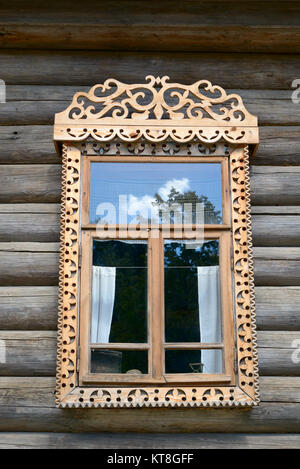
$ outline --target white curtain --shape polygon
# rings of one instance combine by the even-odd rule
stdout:
[[[197,267],[198,283],[199,325],[200,323],[200,340],[204,343],[212,343],[221,342],[221,314],[220,291],[220,281],[219,266],[203,266]],[[203,373],[218,373],[222,372],[222,352],[219,350],[201,350],[201,362],[204,364]]]
[[[92,316],[91,339],[91,343],[108,343],[110,334],[113,313],[115,296],[116,267],[93,266],[92,305]]]

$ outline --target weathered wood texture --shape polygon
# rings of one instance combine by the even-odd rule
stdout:
[[[58,287],[35,287],[0,287],[0,330],[57,330]]]
[[[295,287],[255,287],[257,325],[260,330],[300,330],[300,286]]]
[[[34,125],[16,126],[0,125],[0,164],[43,164],[52,163],[61,164],[61,159],[57,155],[54,149],[53,140],[53,128],[48,125]],[[253,165],[300,165],[299,151],[300,141],[299,127],[295,126],[280,126],[270,126],[260,127],[261,142],[257,153],[251,160]],[[300,107],[294,104],[295,111]],[[58,87],[50,87],[53,89]],[[38,101],[36,106],[38,109]],[[280,107],[278,111],[280,115]],[[24,87],[26,92],[27,87]]]
[[[119,434],[99,433],[79,433],[75,434],[65,433],[34,433],[30,432],[24,433],[21,432],[13,433],[2,432],[0,440],[0,449],[111,449],[189,449],[287,449],[300,449],[300,438],[298,434],[263,434],[259,435],[251,434],[242,434],[244,435],[215,433],[207,434],[203,433],[199,434],[180,434],[172,435],[171,439],[169,434],[151,434],[123,433]]]
[[[92,84],[104,82],[107,78],[112,77],[130,83],[143,82],[146,75],[170,76],[174,82],[193,83],[203,77],[215,84],[221,84],[224,89],[280,89],[290,90],[292,81],[300,75],[300,64],[297,55],[287,54],[257,54],[203,53],[169,52],[109,52],[87,51],[54,51],[48,54],[42,51],[27,51],[17,50],[1,50],[0,61],[1,77],[7,84],[56,85],[88,86]]]
[[[1,358],[0,371],[0,376],[51,376],[55,375],[56,350],[56,331],[0,331],[0,354]],[[259,343],[259,367],[261,376],[300,376],[300,369],[299,365],[300,355],[299,349],[300,343],[300,331],[295,332],[285,331],[262,331],[258,333]]]
[[[6,5],[1,7],[1,35],[0,46],[4,47],[61,49],[144,50],[218,51],[237,52],[245,51],[270,52],[299,52],[300,27],[299,20],[299,5],[294,2],[277,2],[273,5],[269,2],[251,2],[251,7],[244,2],[226,2],[226,8],[219,2],[206,2],[186,1],[182,3],[175,3],[170,0],[165,0],[159,3],[150,3],[145,0],[138,2],[127,0],[106,7],[106,2],[100,1],[96,3],[90,1],[85,5],[68,1],[50,3],[53,10],[46,12],[43,6],[35,3],[27,7],[21,4],[12,12]],[[68,22],[62,21],[67,17]]]
[[[34,407],[6,405],[0,408],[0,431],[11,432],[25,431],[36,432],[132,432],[140,433],[156,432],[173,433],[213,432],[230,433],[291,433],[300,433],[300,403],[274,403],[263,403],[258,407],[251,410],[239,409],[229,409],[185,408],[171,409],[167,408],[119,409],[77,409],[65,410],[42,406]]]

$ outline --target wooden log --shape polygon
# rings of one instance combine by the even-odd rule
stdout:
[[[263,216],[270,215],[299,215],[300,213],[300,206],[253,206],[252,205],[251,210],[252,215],[265,215]]]
[[[299,434],[236,434],[206,433],[197,434],[193,433],[185,434],[171,434],[123,433],[116,433],[112,434],[102,433],[66,433],[8,432],[2,432],[1,436],[0,449],[109,449],[113,450],[122,449],[206,449],[300,449]]]
[[[30,407],[55,407],[55,376],[49,377],[42,376],[37,377],[33,376],[29,377],[20,376],[16,377],[8,376],[0,376],[0,407],[8,405]]]
[[[284,126],[276,126],[272,127],[268,126],[260,127],[259,131],[260,133],[260,143],[258,151],[251,160],[252,164],[259,165],[300,165],[299,153],[300,137],[298,127],[291,127],[283,125]]]
[[[61,170],[60,165],[3,165],[2,167],[0,179],[0,202],[23,202],[27,201],[32,202],[54,202],[56,203],[60,201],[60,192]]]
[[[21,213],[16,212],[12,213],[0,213],[0,241],[19,241],[21,240],[25,242],[33,241],[52,242],[57,242],[59,239],[59,213]]]
[[[56,332],[48,331],[0,331],[0,348],[1,354],[0,375],[5,376],[51,376],[55,375],[56,350]]]
[[[54,114],[62,111],[67,108],[71,101],[74,93],[78,91],[88,91],[88,87],[83,87],[82,90],[75,87],[39,86],[25,86],[15,89],[15,86],[7,86],[7,102],[2,104],[0,108],[0,124],[10,126],[21,125],[48,125],[53,123]],[[253,114],[258,116],[260,125],[299,125],[300,121],[300,108],[291,101],[291,90],[237,90],[228,89],[227,93],[237,93],[242,97],[247,110]],[[21,96],[22,91],[27,99]],[[33,97],[28,100],[28,95]],[[14,133],[12,137],[17,136]]]
[[[284,215],[262,215],[252,215],[253,239],[254,246],[291,246],[289,247],[300,246],[300,216]]]
[[[0,329],[5,330],[56,330],[57,324],[57,311],[58,291],[57,287],[0,287]],[[300,287],[256,287],[255,291],[256,297],[256,313],[257,325],[260,330],[300,330]]]
[[[56,345],[56,332],[52,331],[0,331],[0,342],[2,362],[0,365],[0,376],[55,376]],[[259,331],[259,367],[261,376],[300,376],[299,362],[300,356],[299,348],[300,340],[300,332],[278,331],[269,332]],[[285,347],[281,347],[284,343]]]
[[[175,6],[170,0],[165,0],[159,4],[151,4],[143,0],[138,6],[130,1],[118,2],[118,8],[106,8],[102,2],[84,9],[79,4],[75,6],[67,1],[63,8],[60,4],[47,14],[44,9],[31,7],[22,12],[22,19],[6,7],[1,16],[1,47],[68,49],[136,50],[137,48],[145,50],[222,51],[239,52],[243,51],[256,52],[299,52],[299,21],[299,6],[293,2],[274,3],[273,9],[269,2],[252,2],[250,10],[243,2],[226,2],[226,13],[217,2],[186,2]],[[68,17],[68,22],[63,24],[61,19]]]
[[[252,166],[251,169],[251,187],[252,205],[295,205],[300,204],[300,187],[299,183],[300,169],[299,167],[284,167]]]
[[[18,126],[14,125],[10,126],[0,126],[0,164],[41,164],[50,163],[61,164],[61,158],[57,156],[54,149],[53,140],[53,127],[48,125],[32,125]],[[299,152],[300,141],[299,128],[296,126],[287,126],[283,116],[282,123],[286,125],[278,126],[260,126],[260,145],[255,157],[251,158],[251,163],[255,165],[300,165]],[[12,100],[23,99],[17,96],[23,92],[26,97],[30,93],[30,100],[38,99],[39,95],[43,95],[42,89],[49,90],[50,87],[54,100],[60,94],[55,90],[62,88],[69,103],[74,93],[80,89],[88,91],[89,87],[79,86],[74,87],[46,86],[23,86],[18,87],[14,86],[8,86],[8,100],[9,94],[13,92]],[[259,114],[259,106],[253,110],[254,114]],[[238,90],[239,94],[245,90]],[[53,114],[51,117],[51,124],[53,121]],[[15,91],[17,87],[21,91]],[[28,92],[32,87],[34,90]],[[299,108],[294,104],[294,108]]]
[[[157,433],[157,431],[165,433],[177,433],[222,432],[229,433],[233,431],[247,433],[299,433],[300,417],[300,403],[275,403],[262,403],[258,407],[248,410],[239,408],[235,409],[181,408],[175,409],[170,408],[116,409],[77,409],[67,410],[44,407],[4,406],[0,408],[0,431],[11,432],[101,432],[116,432]]]
[[[60,189],[61,165],[2,165],[0,179],[0,203],[16,202],[18,203],[31,202],[60,203]],[[252,205],[300,205],[300,187],[299,183],[300,171],[300,166],[286,167],[251,166],[251,183]]]
[[[39,204],[40,203],[32,204],[14,204],[11,203],[7,204],[0,204],[0,214],[6,213],[21,214],[19,213],[32,214],[38,213],[41,214],[60,214],[61,210],[60,204],[47,204],[43,203]]]
[[[255,248],[254,251],[255,260],[254,264],[255,282],[257,286],[295,286],[299,285],[300,252],[299,248]]]
[[[20,163],[27,164],[41,164],[52,163],[59,164],[61,163],[61,159],[56,153],[53,142],[53,126],[31,126],[26,122],[27,125],[23,126],[0,126],[0,164],[16,164]],[[7,99],[9,99],[9,91],[7,91]],[[52,117],[51,125],[53,121],[53,115]]]
[[[295,77],[300,76],[300,65],[297,55],[287,54],[251,54],[205,53],[161,52],[117,52],[79,51],[53,51],[46,53],[42,51],[2,50],[0,57],[1,76],[8,86],[17,82],[20,85],[26,84],[88,86],[105,81],[108,77],[114,77],[128,83],[143,82],[146,75],[164,76],[168,74],[174,82],[191,83],[204,78],[218,85],[222,76],[222,86],[227,89],[291,89],[291,84]],[[239,70],[238,74],[233,71]]]
[[[257,325],[260,330],[300,330],[300,287],[255,287],[256,313]]]
[[[58,294],[58,287],[0,287],[0,329],[5,330],[56,330],[57,326]]]
[[[16,252],[2,251],[0,254],[0,281],[2,285],[25,285],[37,285],[44,286],[57,285],[58,281],[58,268],[59,256],[58,252]]]
[[[260,397],[262,402],[300,402],[300,377],[294,377],[260,376]]]

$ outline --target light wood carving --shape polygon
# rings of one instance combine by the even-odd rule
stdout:
[[[62,154],[62,189],[60,275],[56,402],[59,407],[151,407],[199,406],[210,407],[254,406],[259,404],[257,348],[255,326],[254,289],[250,203],[249,153],[254,151],[258,143],[257,118],[248,114],[239,95],[227,95],[225,91],[205,81],[200,81],[190,86],[168,83],[167,77],[160,78],[146,77],[147,84],[127,85],[111,79],[92,88],[89,93],[76,93],[70,106],[63,112],[56,115],[54,133],[58,151]],[[197,383],[189,385],[180,384],[164,386],[122,385],[115,383],[105,386],[78,386],[79,345],[78,340],[79,306],[80,205],[81,155],[118,156],[179,156],[204,157],[217,156],[227,157],[229,161],[231,191],[232,236],[235,330],[231,333],[235,337],[236,385]]]

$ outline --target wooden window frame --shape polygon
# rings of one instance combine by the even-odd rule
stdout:
[[[153,80],[151,76],[149,85],[125,85],[111,79],[121,94],[127,91],[134,107],[138,107],[131,93],[133,87],[148,88],[157,96],[152,104],[156,120],[126,118],[102,117],[91,117],[85,107],[77,120],[70,116],[70,110],[80,107],[78,98],[82,95],[96,103],[95,87],[88,93],[77,93],[68,109],[56,116],[54,136],[58,151],[62,154],[62,204],[61,227],[60,280],[58,336],[57,379],[57,406],[62,407],[99,407],[212,406],[255,406],[259,402],[254,300],[254,288],[251,231],[249,172],[249,153],[255,149],[258,143],[257,120],[246,111],[239,96],[227,94],[219,87],[208,87],[212,93],[218,88],[221,94],[217,102],[222,102],[234,97],[245,117],[243,122],[235,121],[232,113],[218,118],[214,116],[214,122],[190,117],[182,120],[166,119],[160,120],[160,114],[157,110],[162,98],[161,90],[166,88],[166,78]],[[222,239],[222,270],[227,272],[222,281],[224,318],[224,348],[226,355],[224,376],[198,376],[196,380],[187,381],[176,376],[165,383],[138,378],[136,382],[121,382],[117,379],[93,383],[86,372],[87,355],[87,320],[88,308],[80,307],[80,277],[89,279],[88,244],[82,241],[84,237],[92,239],[95,234],[95,228],[88,223],[87,213],[88,201],[88,165],[90,161],[116,161],[125,159],[129,161],[165,161],[222,162],[223,212],[223,225],[205,226],[205,234]],[[174,84],[168,85],[195,93],[195,86],[202,82],[190,86]],[[113,105],[109,99],[103,97],[102,102],[111,110]],[[227,169],[229,185],[224,184]],[[232,268],[233,288],[230,284],[230,273]],[[85,111],[87,118],[81,121]]]

